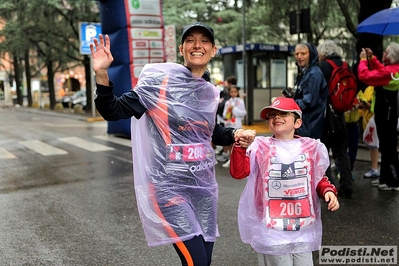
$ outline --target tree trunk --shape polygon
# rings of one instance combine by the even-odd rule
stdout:
[[[27,86],[27,90],[28,104],[29,107],[32,107],[32,101],[33,103],[32,94],[31,77],[30,65],[29,58],[29,53],[28,49],[25,53],[25,59],[24,57],[25,65],[25,70]]]
[[[93,93],[92,93],[93,87],[92,89],[91,71],[94,71],[91,69],[90,60],[90,59],[88,55],[84,55],[84,62],[86,81],[86,95],[87,99],[86,106],[86,113],[91,112],[92,108],[92,101],[93,103],[92,94],[95,94]]]
[[[55,95],[54,76],[54,71],[52,65],[52,60],[48,60],[46,64],[48,72],[47,73],[48,82],[49,90],[50,105],[50,109],[54,109],[55,103],[56,105]]]
[[[364,48],[370,48],[375,56],[380,60],[381,60],[384,49],[383,44],[383,36],[374,34],[366,33],[359,33],[357,41],[356,46],[357,55],[359,55],[363,47]],[[377,1],[369,0],[359,0],[360,4],[360,8],[359,12],[358,19],[359,24],[364,20],[370,16],[382,10],[390,7],[392,3],[392,0],[381,0]],[[362,90],[366,88],[367,84],[360,82],[358,88]],[[354,71],[357,76],[357,68],[359,61],[359,57],[357,57],[357,61],[354,66]]]
[[[17,56],[14,56],[13,59],[14,69],[14,73],[16,85],[17,103],[18,104],[22,106],[23,104],[23,96],[22,91],[23,93],[22,79],[21,74],[22,76],[22,72],[20,68],[20,62]]]
[[[359,54],[363,48],[367,47],[372,49],[374,54],[380,59],[382,58],[382,53],[384,49],[383,44],[383,36],[374,34],[363,33],[359,33],[358,40],[357,39],[356,49]],[[364,20],[377,12],[390,7],[392,3],[392,0],[381,0],[377,1],[367,0],[360,0],[360,9],[358,19],[359,24]]]

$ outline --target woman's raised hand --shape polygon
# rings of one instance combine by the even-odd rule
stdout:
[[[105,35],[100,34],[98,39],[94,38],[92,43],[90,44],[90,48],[93,61],[93,68],[96,74],[100,74],[102,72],[107,72],[107,70],[113,61],[114,59],[110,50],[110,39],[108,35],[103,36]]]

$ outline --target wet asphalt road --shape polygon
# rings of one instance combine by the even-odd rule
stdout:
[[[168,265],[179,265],[179,261],[172,246],[152,248],[147,247],[138,214],[134,194],[130,148],[106,138],[106,122],[89,123],[82,117],[76,115],[70,116],[39,110],[35,111],[11,108],[0,108],[0,154],[7,152],[15,157],[6,159],[0,157],[0,265],[132,265],[137,266]],[[399,245],[399,192],[379,191],[370,185],[370,181],[362,178],[369,166],[369,162],[357,161],[355,167],[354,199],[340,199],[341,209],[337,212],[323,211],[323,245],[354,245],[361,246],[378,245]],[[246,181],[233,180],[226,169],[217,164],[217,179],[219,183],[219,229],[221,237],[216,241],[212,265],[247,266],[257,265],[256,255],[249,246],[242,243],[239,236],[236,216],[239,197]],[[36,140],[66,152],[66,154],[44,156],[27,148],[22,142]],[[66,142],[71,136],[108,147],[99,151],[89,151]],[[314,252],[315,265],[318,265],[318,252]]]

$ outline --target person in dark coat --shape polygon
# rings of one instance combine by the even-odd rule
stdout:
[[[294,99],[301,109],[303,114],[303,123],[301,127],[295,133],[304,137],[309,137],[317,139],[321,139],[324,127],[324,117],[327,101],[328,92],[327,83],[322,72],[318,66],[318,53],[316,48],[313,44],[307,43],[298,43],[295,48],[295,54],[296,64],[298,68],[298,75],[293,89],[294,95]]]

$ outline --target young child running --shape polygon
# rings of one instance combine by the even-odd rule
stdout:
[[[322,236],[321,205],[318,195],[328,203],[327,208],[331,211],[336,211],[339,207],[336,188],[330,183],[325,175],[325,171],[329,164],[329,156],[325,146],[319,140],[295,135],[295,131],[302,125],[302,111],[292,98],[277,98],[271,105],[262,109],[260,113],[260,118],[269,121],[269,127],[274,135],[270,137],[258,136],[247,149],[234,144],[231,157],[230,172],[233,177],[237,179],[248,177],[247,183],[241,196],[238,211],[238,223],[242,241],[251,245],[258,254],[258,266],[284,266],[288,265],[299,266],[313,265],[312,251],[320,249]]]

